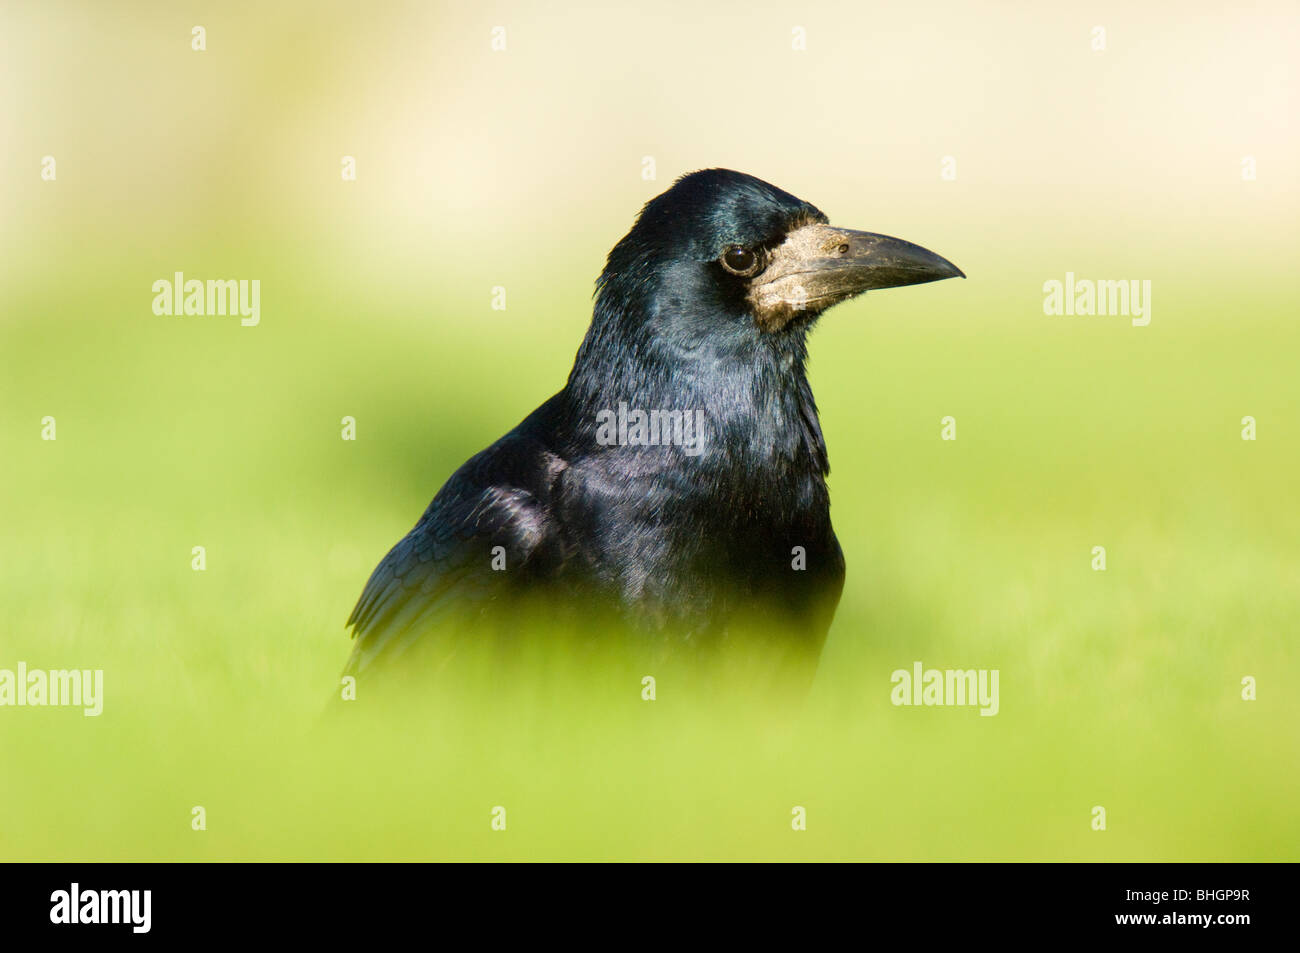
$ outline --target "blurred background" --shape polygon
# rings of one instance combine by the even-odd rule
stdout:
[[[605,4],[6,3],[0,14],[0,667],[104,669],[104,714],[49,708],[0,709],[0,857],[7,859],[796,859],[1295,860],[1300,839],[1300,509],[1300,349],[1295,272],[1300,202],[1295,55],[1300,17],[1293,3],[1163,5],[1097,2],[1068,13],[1031,4],[662,3],[614,10]],[[813,694],[796,718],[777,719],[629,684],[592,708],[565,701],[564,679],[600,680],[600,670],[557,671],[552,695],[503,705],[490,675],[418,724],[393,720],[322,731],[320,720],[350,646],[343,624],[369,572],[456,467],[561,387],[589,318],[593,279],[643,203],[684,173],[713,165],[748,171],[819,206],[837,224],[901,236],[955,261],[970,279],[869,295],[829,312],[811,339],[812,379],[831,453],[833,514],[850,575]],[[999,669],[1002,711],[891,706],[889,673],[919,660],[928,667]],[[189,278],[261,280],[261,319],[155,316],[152,283],[181,271]],[[1151,281],[1151,318],[1045,316],[1043,283],[1077,277]],[[489,829],[495,805],[508,807],[508,831]],[[808,809],[808,831],[791,831],[792,806]],[[956,417],[958,440],[939,440],[945,415]],[[1093,546],[1106,546],[1107,571],[1092,571]],[[206,547],[207,570],[191,570],[192,547]],[[206,808],[207,831],[190,829],[194,805]],[[1257,678],[1258,700],[1241,700],[1244,677]],[[342,417],[355,417],[357,440],[340,439]],[[1257,441],[1241,440],[1244,416],[1257,419]],[[1090,829],[1096,805],[1107,808],[1107,831]],[[41,440],[43,417],[57,419],[57,440]]]

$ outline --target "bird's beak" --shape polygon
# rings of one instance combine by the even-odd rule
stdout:
[[[819,313],[834,304],[870,290],[924,283],[966,275],[949,261],[925,248],[893,237],[814,223],[792,230],[782,244],[773,249],[763,270],[751,282],[750,299],[764,326],[782,326],[801,313]]]

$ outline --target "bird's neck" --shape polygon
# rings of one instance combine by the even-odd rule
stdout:
[[[634,428],[642,420],[655,431],[647,436],[660,442],[643,447],[645,460],[653,465],[656,446],[666,467],[682,463],[673,457],[684,448],[663,445],[664,421],[676,422],[677,413],[702,428],[690,465],[709,476],[708,483],[738,491],[741,483],[767,484],[811,480],[820,485],[829,468],[814,398],[805,373],[806,347],[802,333],[782,339],[753,336],[705,340],[685,348],[660,335],[628,336],[625,328],[601,328],[595,321],[579,352],[563,396],[578,445],[595,437],[600,421],[615,423],[615,438],[632,442],[645,434]]]

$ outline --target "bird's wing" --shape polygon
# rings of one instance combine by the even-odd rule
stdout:
[[[508,479],[497,463],[521,449],[515,441],[503,441],[467,462],[443,487],[414,528],[391,549],[372,574],[347,623],[357,639],[344,673],[357,674],[381,657],[394,658],[437,623],[464,624],[502,592],[515,575],[551,549],[546,544],[555,536],[545,496],[554,474],[553,461],[533,456],[535,465],[519,479]],[[494,549],[504,547],[507,570],[495,571],[492,565]]]

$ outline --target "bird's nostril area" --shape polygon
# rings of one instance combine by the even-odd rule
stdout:
[[[838,246],[837,251],[840,255],[844,255],[848,253],[850,247],[848,243],[842,243]]]

